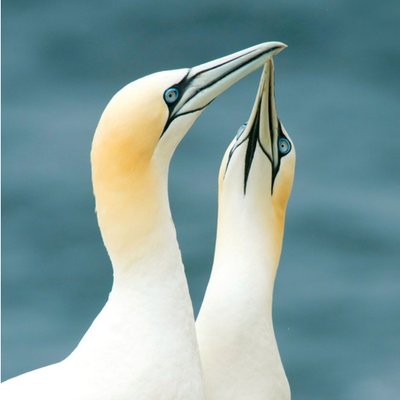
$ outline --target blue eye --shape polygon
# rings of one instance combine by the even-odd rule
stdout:
[[[282,155],[285,155],[290,152],[291,148],[291,143],[285,138],[280,138],[278,143],[279,151]]]
[[[164,100],[169,104],[173,103],[178,99],[179,95],[179,90],[176,88],[173,87],[168,89],[164,92]]]

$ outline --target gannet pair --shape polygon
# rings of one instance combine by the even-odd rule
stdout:
[[[226,152],[221,165],[219,177],[219,203],[216,247],[212,272],[196,324],[197,334],[203,369],[207,400],[290,400],[290,388],[281,361],[274,333],[272,318],[272,308],[273,288],[282,246],[286,206],[289,198],[293,181],[295,164],[295,153],[293,144],[277,116],[274,93],[274,75],[273,60],[268,60],[264,69],[255,102],[248,122],[241,127]]]
[[[107,106],[101,118],[94,137],[91,154],[93,183],[99,227],[114,269],[114,282],[108,301],[74,351],[62,362],[27,373],[3,383],[0,391],[2,400],[20,400],[26,398],[34,400],[79,400],[204,399],[204,388],[192,307],[170,210],[168,196],[168,175],[169,163],[177,145],[204,109],[220,94],[236,82],[262,65],[286,46],[280,42],[269,42],[252,47],[226,57],[192,68],[156,73],[129,84],[116,94]]]

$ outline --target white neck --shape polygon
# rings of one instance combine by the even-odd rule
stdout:
[[[106,190],[97,184],[96,206],[103,237],[113,263],[114,273],[114,284],[107,303],[90,328],[75,351],[71,355],[67,361],[76,372],[77,378],[90,383],[90,387],[101,387],[110,395],[103,398],[128,399],[148,399],[152,398],[177,399],[203,399],[203,392],[200,362],[195,332],[193,311],[175,232],[168,204],[166,177],[154,178],[158,171],[142,172],[153,184],[145,186],[141,177],[139,183],[131,182],[129,191]]]
[[[249,201],[243,196],[243,204],[239,208],[230,195],[231,201],[225,202],[219,209],[217,241],[213,269],[201,309],[196,324],[205,380],[207,398],[220,400],[227,399],[290,399],[290,391],[280,358],[274,334],[272,319],[272,302],[274,282],[279,260],[282,237],[278,215],[262,213],[256,202],[250,206],[244,202]]]

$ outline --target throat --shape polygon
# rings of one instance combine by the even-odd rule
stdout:
[[[148,166],[139,170],[134,169],[125,174],[119,174],[111,180],[108,176],[104,180],[102,176],[93,176],[97,217],[103,240],[116,274],[121,270],[131,268],[144,259],[152,258],[157,251],[171,251],[177,248],[176,235],[170,212],[167,188],[167,176],[158,173]]]
[[[274,215],[269,215],[259,212],[255,216],[250,212],[238,212],[233,216],[224,214],[230,210],[220,208],[220,217],[218,223],[218,229],[214,263],[209,284],[210,288],[217,287],[225,301],[237,303],[237,308],[245,310],[251,310],[250,313],[259,313],[264,316],[272,313],[272,303],[274,284],[278,266],[281,249],[283,233],[278,225]]]
[[[158,313],[161,319],[165,312],[168,316],[179,302],[179,295],[189,302],[186,280],[174,226],[171,215],[166,184],[166,177],[158,177],[152,170],[141,171],[140,177],[133,176],[122,185],[123,190],[113,187],[106,190],[98,190],[96,194],[96,205],[99,224],[104,242],[111,260],[114,272],[114,281],[109,301],[110,305],[115,303],[118,309],[125,308],[127,313],[137,313],[141,310],[154,316]],[[167,314],[167,307],[171,308]]]
[[[95,385],[118,387],[121,393],[128,393],[136,398],[158,398],[155,392],[164,393],[167,399],[178,398],[176,382],[189,382],[187,386],[196,392],[201,390],[200,382],[201,370],[195,332],[193,311],[175,231],[170,212],[165,178],[164,183],[153,174],[142,174],[140,178],[116,182],[112,185],[95,181],[96,207],[103,240],[111,259],[114,272],[114,282],[108,301],[70,358],[74,369],[85,365],[84,378]],[[157,382],[156,387],[148,383]]]
[[[279,259],[281,238],[265,227],[272,227],[271,220],[265,225],[258,214],[257,219],[238,213],[234,215],[235,219],[226,218],[227,207],[220,212],[219,218],[216,250],[212,272],[200,312],[196,322],[196,328],[203,368],[206,391],[210,399],[230,399],[237,400],[245,398],[258,399],[273,398],[288,399],[288,385],[282,365],[274,333],[272,314],[273,289]]]

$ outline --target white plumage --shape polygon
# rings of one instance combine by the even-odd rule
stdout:
[[[284,47],[281,43],[271,42],[258,45],[220,59],[189,69],[161,72],[140,79],[126,86],[114,96],[103,113],[94,137],[91,156],[93,182],[99,226],[114,269],[114,283],[108,301],[74,351],[62,362],[21,375],[2,384],[0,388],[2,400],[19,400],[27,398],[34,400],[97,400],[200,399],[204,397],[202,377],[192,307],[168,201],[168,173],[169,163],[177,145],[206,106],[217,96],[240,79],[262,65],[265,61]]]
[[[290,399],[290,389],[282,364],[275,338],[272,319],[272,305],[274,281],[281,251],[286,206],[290,193],[294,174],[295,154],[293,145],[278,118],[275,107],[273,65],[270,59],[265,67],[253,109],[247,124],[241,128],[226,152],[221,165],[219,180],[219,201],[217,238],[213,268],[207,290],[196,324],[205,382],[206,396],[208,400],[286,400]]]

